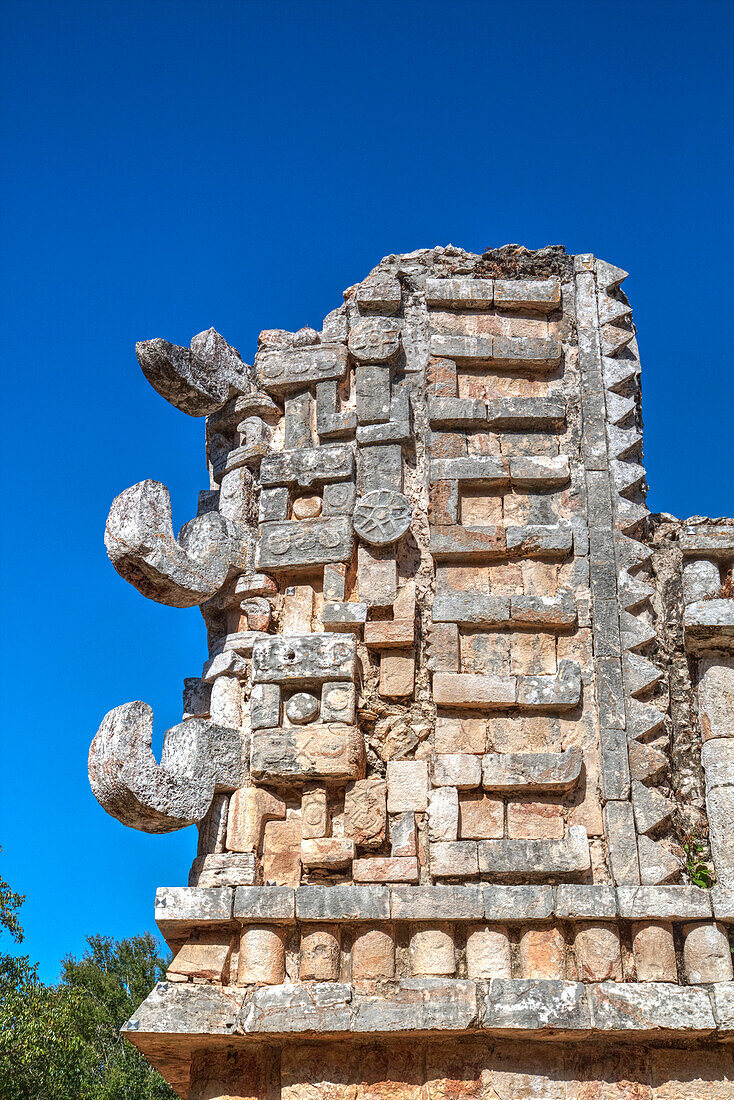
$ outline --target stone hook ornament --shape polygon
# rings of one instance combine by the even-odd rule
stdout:
[[[232,397],[248,389],[247,368],[236,349],[232,348],[215,329],[211,328],[194,336],[188,349],[159,338],[138,342],[135,347],[138,361],[145,377],[157,392],[176,408],[190,416],[201,417],[218,411]]]

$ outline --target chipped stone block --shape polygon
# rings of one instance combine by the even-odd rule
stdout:
[[[282,821],[271,821],[265,824],[263,835],[262,876],[265,885],[296,887],[300,884],[301,868],[300,856],[301,834],[300,819],[293,816]]]
[[[569,709],[578,705],[581,697],[581,675],[578,663],[570,660],[561,660],[558,664],[558,675],[519,676],[517,682],[517,702],[519,706],[547,710],[560,710]]]
[[[398,279],[385,276],[373,279],[369,279],[360,284],[356,292],[356,300],[359,307],[363,312],[378,312],[392,314],[399,310],[401,302],[401,287]]]
[[[428,829],[429,841],[433,842],[442,841],[456,841],[458,837],[459,811],[458,790],[454,787],[447,786],[432,791],[429,798],[428,809]]]
[[[181,976],[185,978],[196,978],[225,984],[228,980],[231,950],[231,937],[224,933],[198,933],[188,939],[186,943],[176,954],[168,968],[168,977]]]
[[[384,779],[371,778],[356,781],[347,785],[344,807],[345,813],[345,832],[357,846],[371,848],[380,847],[385,839],[386,827],[386,799],[387,785]]]
[[[499,799],[472,792],[463,795],[459,803],[459,835],[461,839],[472,839],[477,840],[502,838],[504,829],[504,803]],[[442,788],[447,791],[451,788]]]
[[[443,976],[450,977],[455,973],[456,965],[453,926],[448,924],[416,926],[412,929],[409,949],[411,973],[415,976],[436,977]]]
[[[590,869],[590,856],[586,830],[580,826],[571,826],[563,840],[487,840],[478,842],[479,869],[481,874],[504,880],[520,877],[527,879],[548,878],[559,878],[581,874]]]
[[[658,885],[671,882],[678,877],[682,864],[681,859],[668,849],[664,843],[653,841],[648,837],[640,835],[637,842],[640,871],[640,880],[643,885]]]
[[[369,994],[355,994],[353,1001],[353,1014],[352,1031],[356,1033],[422,1031],[463,1031],[475,1024],[477,1013],[477,1001],[474,983],[450,978],[415,977],[400,980],[395,986]]]
[[[434,699],[437,705],[461,708],[501,707],[515,705],[517,692],[517,682],[515,677],[500,678],[478,674],[452,673],[440,672],[433,675],[433,689]]]
[[[634,920],[658,919],[665,920],[705,920],[712,915],[711,892],[694,886],[673,886],[669,885],[653,887],[643,886],[621,885],[616,888],[620,918]]]
[[[299,977],[301,982],[312,981],[325,981],[332,982],[338,980],[340,968],[340,930],[338,925],[303,925],[301,932],[299,960]]]
[[[263,828],[266,821],[284,819],[286,815],[286,804],[276,793],[253,786],[236,790],[230,799],[227,826],[226,844],[228,849],[235,852],[259,852]]]
[[[548,980],[561,979],[565,976],[566,960],[566,947],[562,931],[556,924],[546,926],[530,926],[521,930],[519,942],[519,960],[522,977]]]
[[[492,885],[484,885],[482,889],[484,900],[486,919],[493,921],[517,921],[527,919],[542,920],[553,915],[554,895],[553,887],[541,885],[510,885],[506,886]]]
[[[385,653],[382,657],[380,665],[380,683],[379,690],[381,695],[386,698],[404,698],[413,694],[415,683],[415,656],[397,653]]]
[[[574,939],[574,950],[579,979],[584,982],[619,981],[623,980],[621,947],[618,927],[614,924],[590,921],[576,925]]]
[[[234,908],[234,917],[244,923],[254,923],[278,921],[292,921],[295,915],[295,894],[292,888],[281,886],[240,886],[235,889]]]
[[[364,740],[356,727],[328,724],[253,731],[251,753],[251,772],[254,778],[273,780],[346,780],[362,778],[365,762]]]
[[[672,924],[667,922],[643,921],[632,924],[632,944],[637,978],[638,982],[677,982],[677,965]]]
[[[437,886],[395,886],[390,888],[391,916],[393,920],[408,920],[423,921],[452,919],[456,920],[477,919],[484,916],[484,903],[481,888],[477,885],[469,885],[461,886],[444,884]]]
[[[392,606],[397,596],[397,567],[395,557],[391,554],[387,555],[384,551],[372,550],[361,544],[358,548],[358,580],[360,599],[371,607],[379,607]]]
[[[277,926],[252,924],[243,928],[240,938],[239,948],[237,982],[238,986],[249,985],[279,985],[285,978],[285,950],[283,929]]]
[[[472,979],[511,978],[511,949],[507,928],[501,925],[470,925],[467,930],[466,951],[468,977]]]
[[[683,582],[683,596],[685,604],[695,603],[718,596],[721,586],[721,578],[719,566],[716,562],[704,560],[691,560],[684,562],[682,574]]]
[[[500,309],[526,309],[544,312],[550,312],[560,308],[561,298],[560,279],[556,276],[544,280],[496,279],[494,285],[494,299],[496,307]]]
[[[463,840],[459,841],[446,841],[429,844],[429,851],[431,871],[435,878],[452,878],[473,877],[478,873],[477,850],[477,842],[472,840]]]
[[[355,719],[356,691],[354,684],[345,682],[324,683],[321,693],[321,721],[325,724],[333,722],[349,724],[353,724]]]
[[[418,881],[419,875],[418,859],[414,857],[376,857],[356,858],[352,866],[352,874],[355,882],[396,883],[404,882],[409,883]]]
[[[395,857],[417,856],[417,840],[416,817],[414,812],[402,812],[396,814],[392,814],[390,820],[390,833],[391,855]]]
[[[563,919],[595,919],[614,918],[617,914],[617,903],[614,887],[609,885],[558,884],[555,889],[555,915]]]
[[[387,765],[387,808],[390,813],[397,813],[407,811],[426,811],[428,804],[428,767],[426,762],[421,760],[390,760]]]
[[[237,1025],[237,1032],[244,1035],[257,1034],[287,1034],[295,1032],[312,1031],[322,1033],[350,1031],[350,1014],[351,989],[349,985],[335,981],[317,981],[316,984],[287,983],[277,986],[267,986],[253,990],[240,1014]]]
[[[734,599],[711,599],[689,604],[685,608],[683,620],[684,624],[686,649],[694,653],[714,649],[730,650],[734,642]]]
[[[258,380],[265,390],[275,394],[283,394],[301,389],[308,385],[328,380],[335,380],[343,378],[347,372],[348,358],[346,348],[340,344],[322,344],[309,347],[258,352],[255,363]]]
[[[627,802],[615,802],[609,801],[604,808],[605,836],[607,837],[611,870],[615,883],[621,885],[634,885],[640,882],[636,839],[632,806]]]
[[[400,326],[397,322],[377,317],[371,317],[358,320],[351,329],[348,340],[349,353],[361,364],[383,363],[393,358],[400,348]],[[359,421],[364,422],[360,414],[360,388],[358,380],[358,401],[357,405]]]
[[[353,531],[350,516],[332,516],[328,518],[261,524],[259,531],[259,540],[256,559],[259,568],[276,572],[281,569],[344,562],[350,559],[353,546]]]
[[[453,787],[463,790],[478,787],[482,781],[482,759],[478,756],[466,753],[447,753],[433,755],[433,783],[439,787]]]
[[[320,837],[322,838],[304,839],[301,844],[301,862],[304,868],[311,869],[317,868],[322,869],[342,868],[348,866],[355,857],[355,846],[352,840],[342,837]]]
[[[650,1034],[669,1031],[682,1031],[691,1035],[710,1032],[715,1026],[711,1003],[704,991],[666,983],[634,983],[606,982],[587,987],[595,1029],[609,1033],[627,1033],[631,1031]]]
[[[731,981],[734,976],[730,943],[725,927],[717,922],[707,923],[684,924],[682,929],[684,937],[683,959],[686,979],[689,984],[696,984]]]
[[[390,910],[388,888],[375,885],[366,886],[338,883],[330,886],[311,884],[299,887],[296,893],[296,915],[300,921],[358,921],[389,920]]]
[[[392,930],[384,925],[361,929],[354,939],[352,947],[352,976],[354,981],[385,979],[395,978],[395,946]]]
[[[396,620],[390,621],[382,620],[366,622],[364,628],[364,642],[367,646],[380,649],[409,648],[413,646],[415,639],[414,619],[408,620]]]
[[[224,852],[198,856],[192,867],[189,881],[194,885],[204,888],[227,886],[252,885],[256,881],[257,867],[254,853],[238,853]]]
[[[434,739],[435,752],[440,754],[453,753],[483,753],[486,747],[487,734],[486,729],[486,719],[470,719],[448,718],[439,715],[436,720]]]
[[[326,837],[329,829],[329,818],[326,787],[322,784],[305,784],[303,790],[301,800],[301,819],[302,839],[307,840]]]
[[[592,1027],[592,1018],[583,983],[573,981],[493,978],[487,983],[482,1003],[480,1020],[482,1028],[493,1031],[571,1033],[589,1031]]]
[[[494,284],[492,279],[463,277],[457,277],[441,279],[428,277],[425,288],[426,302],[429,307],[448,309],[488,309],[493,305]]]
[[[324,682],[354,679],[356,664],[356,641],[353,637],[339,634],[322,633],[297,637],[268,636],[255,643],[252,660],[253,678],[254,683],[269,683]]]
[[[575,785],[579,778],[583,761],[583,751],[575,745],[560,753],[496,753],[484,754],[482,758],[483,785],[485,789],[507,792],[557,792],[569,790]]]

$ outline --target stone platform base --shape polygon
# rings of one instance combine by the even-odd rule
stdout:
[[[194,1052],[187,1067],[182,1062],[175,1086],[185,1100],[531,1100],[731,1100],[734,1096],[734,1052],[729,1046],[700,1044],[686,1049],[679,1046],[595,1043],[519,1042],[509,1039],[464,1037],[445,1040],[416,1039],[355,1041],[314,1041],[280,1046],[255,1042],[242,1049],[226,1043]]]

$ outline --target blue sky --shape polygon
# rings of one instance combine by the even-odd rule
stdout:
[[[3,751],[0,873],[28,897],[23,913],[28,949],[52,980],[65,953],[81,951],[86,934],[129,935],[151,927],[154,887],[184,883],[195,848],[194,829],[160,838],[128,830],[102,813],[85,779],[87,747],[107,709],[136,698],[153,704],[158,732],[180,720],[182,679],[199,673],[206,651],[200,612],[149,603],[114,573],[101,537],[110,500],[123,488],[149,476],[170,486],[177,526],[194,514],[198,489],[206,487],[202,423],[173,410],[147,385],[134,360],[134,341],[159,335],[183,344],[212,324],[251,361],[260,328],[315,326],[384,254],[451,242],[476,252],[511,241],[535,247],[562,242],[569,252],[592,252],[632,272],[626,284],[640,334],[650,508],[681,514],[734,515],[730,345],[723,339],[731,320],[732,4],[704,2],[534,2],[249,2],[166,0],[5,2],[2,38],[2,315],[3,337]]]

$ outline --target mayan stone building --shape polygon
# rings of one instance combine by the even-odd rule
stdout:
[[[638,351],[621,269],[590,256],[509,246],[479,256],[451,247],[387,257],[314,329],[262,331],[253,367],[212,328],[183,349],[158,338],[137,345],[139,363],[155,390],[184,413],[205,419],[209,481],[193,518],[174,536],[168,490],[148,480],[122,492],[112,504],[104,540],[116,571],[153,601],[201,610],[209,639],[202,674],[184,681],[183,721],[166,733],[160,764],[151,753],[153,714],[144,701],[121,705],[105,716],[89,751],[91,786],[104,809],[131,827],[158,833],[198,825],[198,847],[187,882],[158,889],[155,919],[174,956],[167,975],[127,1023],[125,1033],[187,1100],[672,1100],[734,1098],[734,988],[729,932],[734,913],[734,522],[652,516],[645,506]]]

